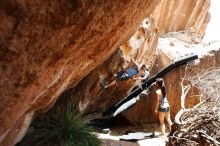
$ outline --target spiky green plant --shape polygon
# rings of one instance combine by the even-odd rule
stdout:
[[[38,121],[34,121],[32,125],[34,128],[33,132],[26,136],[24,139],[18,146],[28,145],[37,146],[99,146],[101,142],[100,141],[96,136],[96,135],[92,133],[92,129],[90,127],[86,126],[86,119],[81,116],[71,104],[67,104],[66,106],[62,105],[63,106],[56,106],[50,111],[41,116],[36,120]]]

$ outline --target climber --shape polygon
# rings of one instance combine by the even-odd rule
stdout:
[[[165,135],[165,129],[164,120],[165,118],[169,126],[169,130],[171,131],[172,121],[171,123],[170,114],[170,107],[167,99],[166,88],[165,90],[164,80],[162,78],[158,78],[154,84],[157,88],[156,92],[157,96],[156,100],[155,113],[157,116],[157,112],[158,113],[160,125],[161,130],[163,135]]]
[[[102,87],[106,89],[107,88],[116,84],[117,84],[117,81],[122,81],[127,80],[133,77],[138,74],[140,73],[138,72],[142,69],[144,69],[144,66],[147,67],[144,65],[142,65],[142,66],[138,64],[133,60],[131,61],[133,61],[135,65],[134,65],[126,70],[123,70],[113,75],[115,76],[113,77],[117,78],[108,84],[103,81],[100,84]]]
[[[142,84],[150,78],[150,74],[149,70],[153,67],[153,63],[154,62],[150,61],[149,65],[145,66],[147,65],[143,65],[141,71],[140,76],[136,76],[131,79],[137,80],[136,81],[133,85],[127,92],[127,94],[129,94],[138,88]],[[143,91],[142,94],[143,95],[147,95],[148,93],[148,89],[147,89]]]

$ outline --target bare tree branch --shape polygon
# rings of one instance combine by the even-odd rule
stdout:
[[[189,145],[220,145],[220,97],[220,68],[215,69],[211,68],[206,70],[201,70],[195,69],[191,67],[187,64],[185,71],[184,77],[182,78],[181,85],[181,108],[175,117],[175,121],[174,125],[170,134],[169,143],[171,145],[178,145],[182,146]],[[199,98],[200,96],[200,101],[197,105],[192,108],[188,109],[185,108],[185,100],[189,92],[192,87],[197,88],[200,93]],[[199,95],[193,95],[198,96]]]

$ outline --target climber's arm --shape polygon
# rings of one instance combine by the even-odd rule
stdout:
[[[155,110],[155,114],[157,114],[158,113],[159,101],[160,96],[162,96],[161,92],[162,91],[158,89],[156,92],[157,93],[156,100]]]

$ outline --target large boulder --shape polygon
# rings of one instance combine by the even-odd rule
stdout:
[[[135,0],[123,1],[119,0],[107,1],[71,0],[55,0],[51,1],[37,0],[24,0],[20,1],[8,0],[2,0],[0,3],[0,14],[1,18],[0,31],[0,101],[0,145],[5,146],[10,146],[16,144],[24,135],[32,119],[35,114],[49,109],[56,101],[59,95],[71,87],[75,86],[87,75],[95,68],[100,65],[105,61],[116,51],[119,46],[129,38],[136,29],[141,21],[153,11],[159,0],[149,1],[151,0]]]

